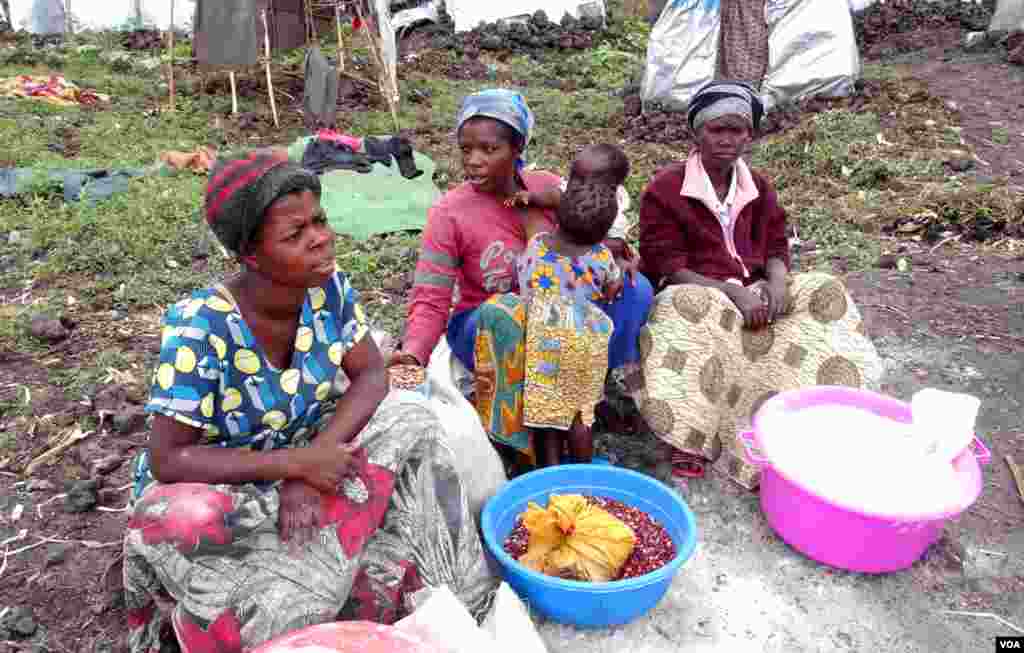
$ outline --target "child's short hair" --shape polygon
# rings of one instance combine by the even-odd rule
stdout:
[[[560,231],[570,242],[580,245],[595,245],[605,239],[618,214],[616,187],[607,184],[570,181],[562,197],[557,214]]]
[[[624,184],[630,173],[630,164],[628,158],[622,149],[612,144],[602,143],[603,144],[590,145],[581,150],[572,166],[571,174],[578,174],[578,161],[587,160],[591,175],[587,177],[589,181],[610,184],[617,187]]]

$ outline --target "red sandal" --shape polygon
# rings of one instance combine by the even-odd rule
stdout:
[[[703,478],[705,475],[705,460],[700,456],[683,452],[676,451],[671,456],[672,470],[673,476],[684,478]]]

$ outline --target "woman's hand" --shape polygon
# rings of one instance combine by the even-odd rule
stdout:
[[[302,460],[301,466],[296,480],[300,480],[319,491],[330,494],[337,494],[343,480],[349,476],[356,449],[349,445],[317,444],[315,440],[313,446],[297,450],[301,452]]]
[[[786,288],[784,280],[771,280],[764,285],[764,295],[768,305],[768,319],[769,323],[773,323],[782,316],[785,309],[785,300]]]
[[[760,330],[767,326],[769,315],[769,306],[758,294],[744,287],[731,284],[726,284],[731,287],[727,290],[727,294],[734,303],[744,318],[744,326],[749,329]]]
[[[422,367],[423,365],[416,357],[409,353],[399,350],[391,355],[387,363],[387,367],[391,367],[401,365],[414,365]]]
[[[527,191],[519,191],[509,198],[505,200],[504,204],[506,208],[527,207],[531,205],[531,194]]]
[[[636,286],[641,260],[639,256],[633,249],[628,242],[623,241],[621,249],[621,255],[616,258],[616,262],[622,270],[624,278],[629,281],[632,286]]]
[[[621,277],[617,278],[618,279],[606,281],[602,290],[604,301],[608,303],[614,303],[621,295],[623,290],[624,284]]]
[[[282,540],[286,542],[293,541],[300,546],[310,541],[315,531],[324,525],[323,521],[321,495],[317,489],[302,480],[293,479],[285,481],[280,488],[279,533]]]

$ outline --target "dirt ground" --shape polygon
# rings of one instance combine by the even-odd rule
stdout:
[[[868,328],[887,362],[886,391],[902,399],[928,386],[971,392],[984,399],[977,432],[993,454],[982,499],[954,525],[926,559],[905,574],[876,578],[828,572],[796,556],[768,531],[758,513],[755,496],[732,491],[712,479],[683,488],[710,538],[654,616],[633,627],[603,634],[575,633],[548,624],[543,633],[554,651],[768,650],[989,651],[993,636],[1010,632],[992,620],[936,616],[943,610],[993,612],[1024,627],[1024,542],[1020,536],[1024,507],[1002,458],[1008,454],[1024,462],[1024,252],[951,242],[939,247],[891,239],[883,242],[884,251],[912,259],[912,270],[880,269],[849,274],[846,280],[864,312]],[[100,408],[54,389],[48,398],[32,397],[37,423],[33,435],[18,442],[11,459],[0,461],[0,593],[33,610],[35,632],[17,642],[0,640],[0,650],[64,653],[124,651],[124,620],[117,564],[128,496],[128,460],[146,441],[139,424],[105,424],[27,480],[4,469],[18,468],[45,451],[48,437]],[[1024,68],[1006,65],[995,51],[967,54],[957,48],[965,28],[943,25],[901,35],[886,48],[870,48],[868,56],[884,56],[924,82],[961,112],[962,136],[977,152],[972,171],[979,182],[1024,185],[1024,97],[1008,90],[1022,88]],[[99,343],[114,338],[145,352],[158,348],[157,313],[128,316],[111,327],[107,316],[78,314],[72,307],[67,314],[77,321],[70,338],[40,356],[0,350],[4,377],[43,387],[48,376],[44,366],[70,367],[96,353]],[[67,512],[68,479],[97,479],[97,508],[85,513]],[[149,373],[139,368],[132,379],[121,379],[124,394],[111,400],[136,405]],[[455,66],[449,74],[460,79],[484,79],[488,69],[476,62]],[[368,106],[368,95],[351,88],[351,109]],[[655,460],[635,454],[629,465],[651,468]],[[118,459],[100,472],[93,465],[112,455]],[[10,400],[14,388],[3,386],[0,399]],[[239,89],[242,94],[263,92],[256,86]],[[848,608],[861,600],[863,611]],[[1,291],[8,298],[21,290]]]

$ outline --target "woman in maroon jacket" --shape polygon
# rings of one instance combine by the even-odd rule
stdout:
[[[646,274],[660,291],[640,340],[646,384],[641,411],[654,433],[678,450],[672,461],[680,474],[701,474],[708,460],[746,488],[757,486],[757,469],[746,462],[736,436],[763,402],[779,392],[807,385],[876,386],[882,370],[877,352],[865,334],[860,315],[842,283],[828,274],[791,274],[785,215],[770,181],[747,167],[740,154],[749,146],[763,115],[763,105],[752,87],[740,82],[711,82],[693,97],[687,115],[697,145],[686,161],[659,172],[642,196],[640,212],[640,249]]]

